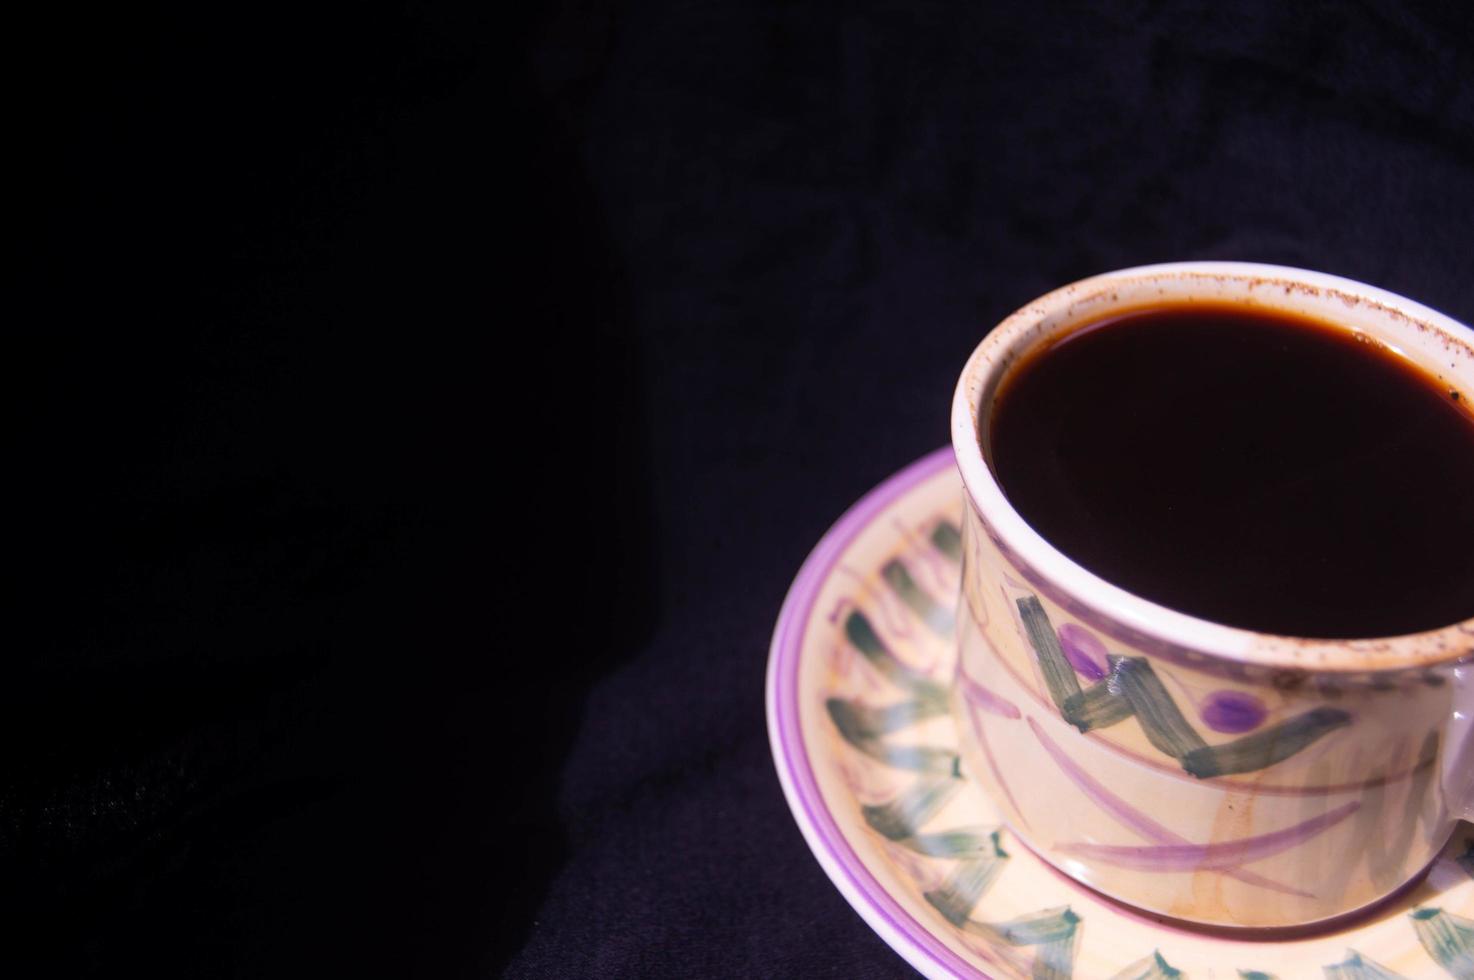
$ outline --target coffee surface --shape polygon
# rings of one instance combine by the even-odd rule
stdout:
[[[990,424],[991,464],[1008,500],[1045,539],[1084,567],[1137,595],[1208,620],[1272,633],[1327,638],[1388,636],[1446,626],[1474,615],[1474,419],[1464,398],[1404,358],[1332,325],[1236,308],[1194,305],[1128,313],[1082,327],[1019,365],[1004,379]]]

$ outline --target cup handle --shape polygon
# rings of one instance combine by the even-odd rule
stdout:
[[[1446,734],[1445,751],[1443,755],[1442,782],[1449,811],[1455,819],[1474,821],[1474,658],[1454,665],[1451,670],[1453,689],[1453,708]]]

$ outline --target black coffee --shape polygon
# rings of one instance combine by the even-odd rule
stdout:
[[[1129,313],[1088,325],[1026,360],[1005,378],[991,423],[991,463],[1009,501],[1043,537],[1087,569],[1139,596],[1209,620],[1268,632],[1322,638],[1387,636],[1446,626],[1474,615],[1474,416],[1466,398],[1400,356],[1329,324],[1229,307],[1193,305]]]

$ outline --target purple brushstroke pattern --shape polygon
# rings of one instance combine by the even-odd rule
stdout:
[[[1062,853],[1120,867],[1159,872],[1209,870],[1225,870],[1280,853],[1314,837],[1345,819],[1361,807],[1360,801],[1351,801],[1333,810],[1291,827],[1254,837],[1208,845],[1176,844],[1152,847],[1103,845],[1080,843],[1060,845],[1057,849]]]
[[[1267,709],[1259,698],[1246,692],[1231,690],[1219,690],[1211,693],[1200,710],[1200,716],[1209,727],[1218,732],[1235,734],[1247,732],[1260,726],[1268,715]]]
[[[993,714],[1015,720],[1021,717],[1020,709],[1009,700],[995,693],[974,680],[963,671],[958,671],[958,677],[962,683],[965,698],[972,704]]]
[[[969,718],[976,738],[983,751],[995,780],[1025,828],[1030,830],[1028,822],[1012,793],[998,765],[988,740],[976,706],[969,701]]]
[[[1082,769],[1047,735],[1033,718],[1029,717],[1028,722],[1035,736],[1064,773],[1094,802],[1124,826],[1145,838],[1159,843],[1192,846],[1190,841],[1176,834],[1117,796]],[[1241,882],[1274,891],[1312,899],[1315,894],[1287,886],[1253,872],[1237,868],[1223,868],[1222,873]]]
[[[1064,623],[1057,628],[1056,632],[1062,649],[1067,660],[1079,675],[1093,682],[1102,679],[1107,673],[1106,647],[1092,632],[1074,623]]]

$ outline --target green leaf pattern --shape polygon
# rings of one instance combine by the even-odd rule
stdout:
[[[1410,914],[1414,929],[1422,946],[1447,973],[1458,980],[1474,980],[1474,920],[1450,914],[1439,908],[1419,908]]]
[[[1221,744],[1209,746],[1181,711],[1146,658],[1108,655],[1110,675],[1084,690],[1062,649],[1054,626],[1036,595],[1016,599],[1019,618],[1050,697],[1063,718],[1083,732],[1108,727],[1135,716],[1149,742],[1162,753],[1177,760],[1184,771],[1200,779],[1259,771],[1293,756],[1327,734],[1350,723],[1350,714],[1334,707],[1318,707],[1264,729]]]
[[[1339,963],[1325,966],[1323,970],[1326,980],[1404,980],[1401,975],[1390,970],[1352,950],[1348,950],[1346,958]]]

